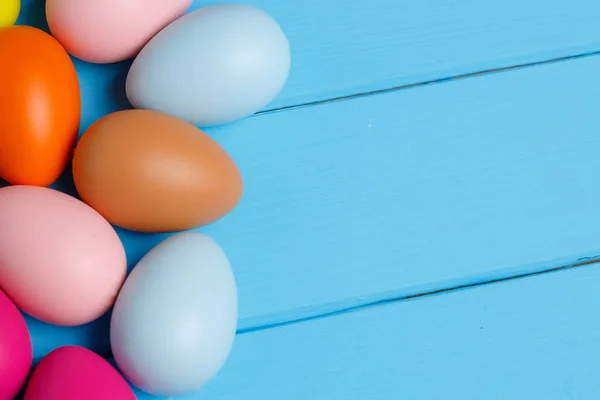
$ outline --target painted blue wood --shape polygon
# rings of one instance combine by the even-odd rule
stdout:
[[[598,113],[600,56],[505,72],[325,105],[259,116],[209,131],[237,161],[245,181],[245,193],[240,206],[222,220],[201,230],[219,241],[231,260],[239,288],[241,330],[328,313],[373,302],[551,268],[600,255],[600,187],[594,183],[600,170],[600,120]],[[109,350],[106,319],[75,331],[30,322],[37,357],[59,344],[82,343],[102,352]],[[120,232],[131,265],[165,236]]]
[[[404,0],[312,0],[292,1],[270,0],[246,0],[245,2],[262,8],[278,20],[289,37],[293,55],[290,79],[282,94],[266,108],[282,107],[356,93],[378,90],[456,75],[600,50],[600,26],[597,22],[600,4],[597,0],[552,0],[543,2],[514,0],[430,0],[426,1]],[[129,62],[107,67],[77,63],[83,79],[85,111],[83,121],[85,127],[102,113],[122,105],[121,87]],[[23,11],[20,23],[46,27],[44,15],[44,0],[22,0]],[[231,0],[195,0],[191,10],[206,5],[227,2]],[[115,104],[114,91],[119,94]]]
[[[223,370],[203,390],[177,400],[214,400],[227,399],[298,400],[317,399],[340,400],[384,400],[399,399],[422,400],[595,400],[600,398],[600,345],[600,303],[598,299],[600,268],[596,265],[582,268],[383,305],[335,316],[237,336],[232,355]],[[159,399],[137,392],[138,400]]]

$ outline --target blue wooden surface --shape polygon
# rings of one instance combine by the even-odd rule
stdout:
[[[405,392],[408,398],[568,399],[553,386],[561,377],[569,378],[570,363],[551,374],[544,357],[551,347],[563,343],[568,332],[549,320],[549,311],[533,300],[550,290],[539,280],[524,281],[522,302],[536,304],[523,316],[497,306],[497,318],[508,338],[493,334],[471,349],[472,337],[459,335],[467,322],[485,316],[468,295],[441,295],[435,299],[451,298],[457,325],[432,307],[409,301],[413,311],[397,314],[398,306],[368,308],[363,312],[281,327],[276,325],[432,291],[546,270],[600,256],[600,211],[595,200],[600,194],[595,182],[600,165],[600,120],[598,116],[600,55],[570,60],[253,117],[242,122],[208,130],[236,160],[244,176],[246,192],[238,209],[219,222],[201,230],[217,239],[230,257],[240,291],[240,334],[231,365],[205,393],[206,398],[395,399]],[[512,1],[440,0],[302,1],[251,0],[279,20],[291,39],[293,55],[292,75],[284,91],[267,109],[286,107],[490,69],[600,51],[599,3],[595,0],[530,2]],[[100,66],[76,61],[82,88],[82,130],[106,113],[129,107],[123,91],[129,62]],[[37,359],[61,344],[79,344],[109,354],[107,317],[83,327],[59,328],[28,319]],[[532,349],[531,359],[513,367],[508,356],[511,345],[523,352],[533,340],[520,342],[515,323],[526,317],[547,337],[547,347]],[[119,231],[126,247],[130,267],[166,235],[148,235]],[[44,27],[42,0],[25,0],[21,23]],[[595,328],[595,319],[577,303],[566,301],[556,306],[581,317],[580,327]],[[596,398],[597,386],[579,375],[571,385],[578,399]],[[499,304],[513,292],[479,289],[481,304]],[[449,371],[471,372],[477,368],[482,385],[466,390],[468,375],[454,381]],[[417,337],[448,344],[421,353]],[[586,286],[583,279],[572,279],[571,288],[584,303]],[[524,366],[543,368],[544,374],[514,378]],[[74,195],[68,173],[56,186]],[[576,354],[593,340],[564,345]],[[498,368],[480,368],[487,353]],[[588,358],[581,367],[597,368],[597,358]],[[262,389],[260,385],[275,381],[283,383]],[[498,353],[487,349],[498,342]],[[194,8],[213,2],[194,2]],[[440,397],[445,385],[450,395]],[[456,397],[462,390],[471,397]],[[558,352],[557,362],[568,355]]]

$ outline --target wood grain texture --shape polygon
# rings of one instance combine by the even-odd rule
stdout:
[[[598,113],[600,56],[489,75],[320,106],[264,115],[209,131],[233,157],[241,169],[246,189],[241,205],[222,220],[201,230],[220,242],[232,263],[239,290],[241,330],[329,313],[374,302],[552,268],[600,256],[600,228],[599,187],[595,183],[600,166],[600,120]],[[71,342],[87,344],[99,351],[108,351],[107,319],[73,331],[30,322],[37,357],[57,345]],[[166,235],[149,235],[120,231],[131,266]]]
[[[238,336],[230,359],[219,375],[202,390],[179,400],[262,399],[388,400],[393,399],[430,400],[592,400],[600,398],[600,352],[598,346],[600,335],[600,303],[598,299],[600,268],[596,265],[566,271],[373,307],[359,311]],[[138,400],[156,399],[138,392]]]
[[[462,74],[596,51],[600,50],[600,25],[597,21],[600,9],[598,0],[551,0],[544,2],[513,0],[431,0],[425,1],[403,0],[312,0],[292,1],[270,0],[245,0],[271,14],[282,26],[289,38],[292,50],[292,66],[290,78],[282,93],[266,109],[277,108],[448,77]],[[106,66],[97,66],[76,62],[82,81],[84,106],[83,127],[87,126],[104,113],[128,104],[122,97],[124,76],[129,66],[129,62]],[[19,23],[47,28],[44,15],[44,0],[23,0],[23,11]],[[191,9],[226,2],[230,0],[195,0]]]

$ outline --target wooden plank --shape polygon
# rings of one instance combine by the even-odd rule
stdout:
[[[352,94],[384,89],[478,71],[515,65],[600,50],[600,26],[597,22],[600,4],[597,0],[548,0],[542,6],[537,2],[514,0],[433,0],[425,1],[403,0],[305,0],[301,1],[247,0],[249,4],[262,8],[279,21],[289,37],[293,53],[291,76],[283,92],[268,108],[283,107]],[[126,106],[122,86],[129,62],[108,66],[95,66],[77,62],[82,81],[84,106],[83,125],[88,125],[114,107]],[[24,0],[21,23],[45,27],[43,0]],[[195,0],[192,9],[229,0]]]
[[[600,56],[517,70],[314,107],[264,115],[209,131],[237,161],[245,180],[245,195],[239,207],[219,222],[202,229],[221,244],[231,260],[239,288],[241,330],[327,313],[374,302],[547,269],[600,255],[600,186],[595,184],[600,166],[600,118],[598,113]],[[45,354],[45,350],[67,342],[81,342],[107,352],[108,338],[105,320],[75,331],[31,323],[36,356]],[[131,265],[165,236],[120,232]]]
[[[195,394],[177,398],[182,400],[265,399],[387,400],[392,399],[430,400],[479,400],[483,399],[538,400],[591,400],[600,398],[600,382],[597,377],[600,366],[600,303],[598,299],[600,268],[591,266],[582,268],[384,305],[345,314],[237,336],[231,358],[219,375],[202,390]],[[158,399],[138,393],[138,400]]]

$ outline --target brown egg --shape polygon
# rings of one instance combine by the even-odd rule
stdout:
[[[95,122],[83,135],[76,147],[73,162],[73,175],[77,190],[82,199],[116,226],[131,230],[145,232],[171,232],[189,229],[211,223],[223,217],[235,207],[241,198],[243,186],[238,168],[222,147],[204,132],[183,120],[158,112],[146,110],[128,110],[110,114]]]

